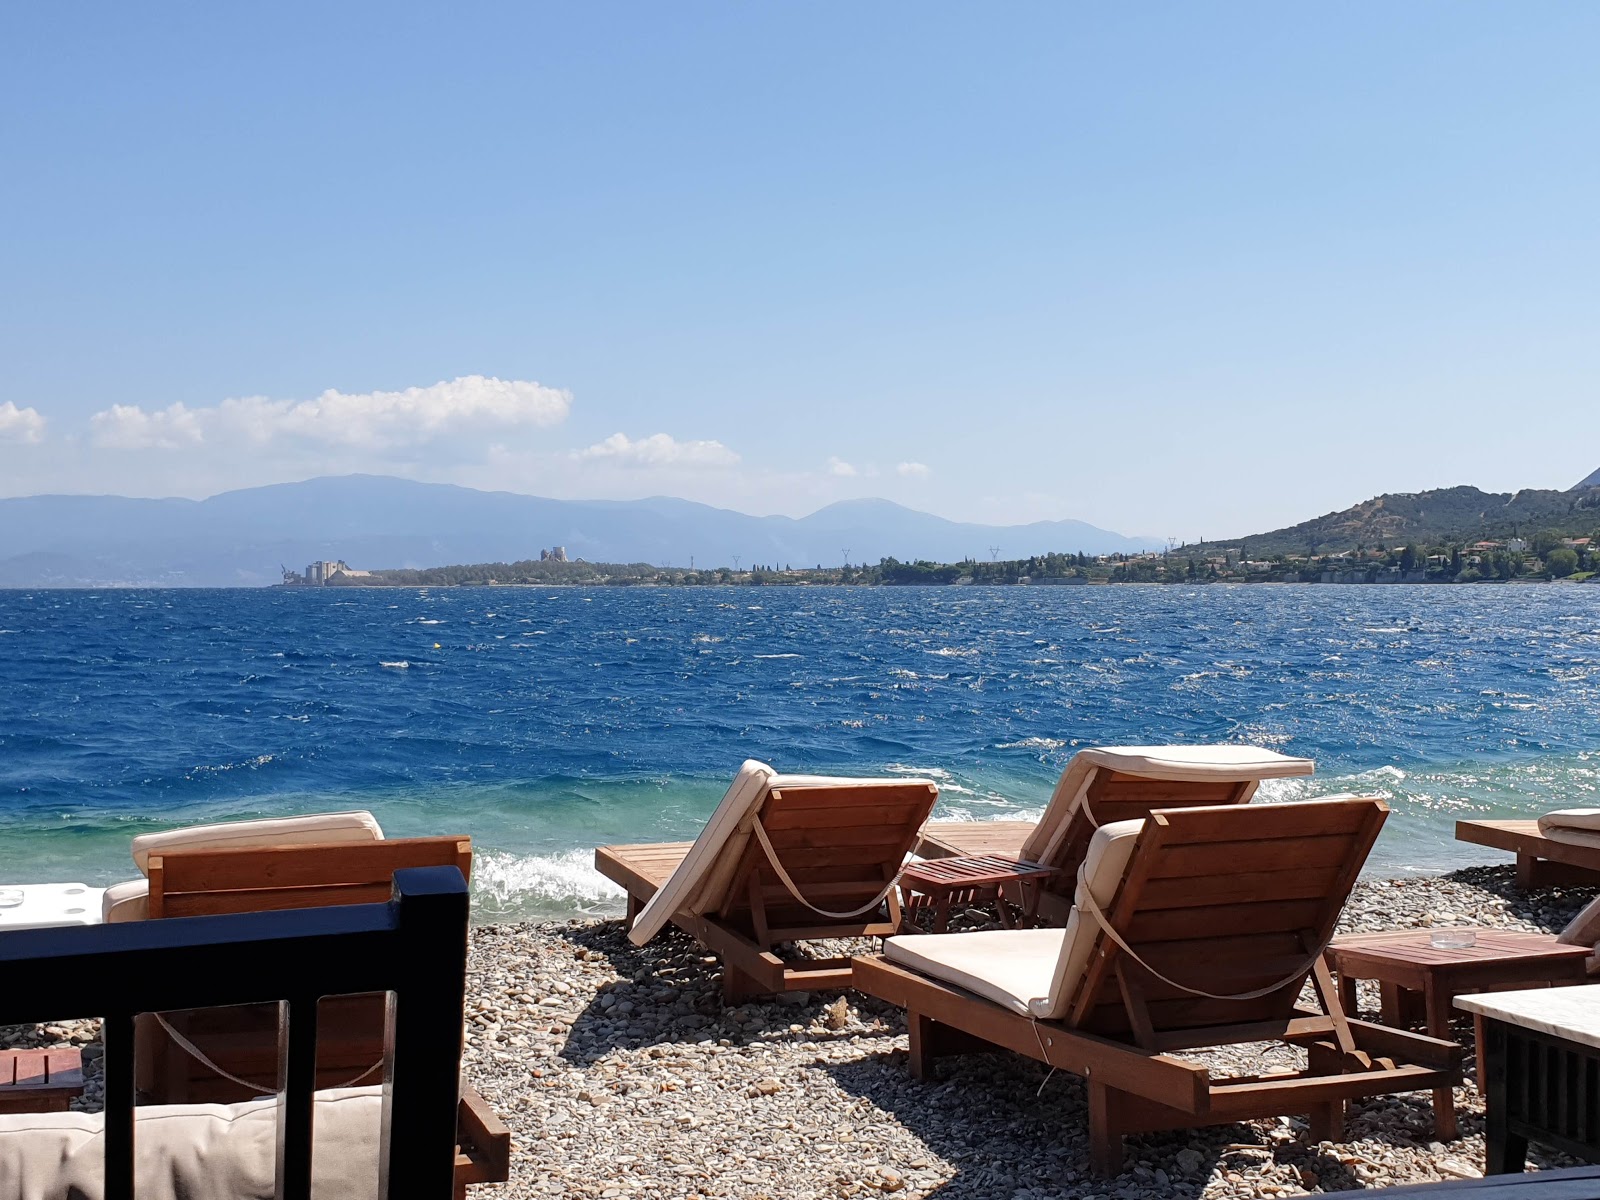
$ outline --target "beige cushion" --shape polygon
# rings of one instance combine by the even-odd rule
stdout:
[[[884,946],[886,959],[929,977],[956,985],[1027,1017],[1033,1000],[1047,995],[1068,929],[1044,929],[990,930],[934,935],[907,935],[888,938]]]
[[[148,874],[148,859],[151,854],[190,849],[226,849],[277,845],[375,841],[384,838],[381,829],[370,811],[351,811],[245,821],[183,828],[138,836],[131,841],[133,861],[141,874]]]
[[[790,787],[846,785],[868,789],[875,787],[902,788],[911,783],[936,788],[931,780],[899,777],[875,779],[779,774],[770,765],[747,759],[685,858],[637,915],[628,935],[633,944],[642,946],[681,911],[697,915],[720,910],[751,834],[746,817],[759,811],[770,791]]]
[[[1557,937],[1558,942],[1570,945],[1580,945],[1593,947],[1600,943],[1600,896],[1580,910],[1562,930]]]
[[[1245,745],[1224,745],[1096,747],[1080,751],[1078,755],[1094,765],[1126,774],[1152,779],[1201,782],[1255,780],[1312,775],[1315,765],[1313,760],[1288,756],[1266,749]]]
[[[1538,829],[1547,836],[1551,836],[1554,830],[1581,830],[1600,833],[1600,808],[1575,808],[1566,810],[1559,810],[1543,814],[1537,820]]]
[[[144,920],[148,917],[149,880],[142,878],[123,882],[106,889],[102,897],[102,911],[101,918],[103,923],[115,923]]]
[[[1313,760],[1286,756],[1270,750],[1245,745],[1204,745],[1196,746],[1140,746],[1087,748],[1077,752],[1064,770],[1040,819],[1022,846],[1021,857],[1050,864],[1061,847],[1073,812],[1078,808],[1099,770],[1108,770],[1144,778],[1178,782],[1230,782],[1250,784],[1240,802],[1248,802],[1262,779],[1312,775],[1315,765]]]
[[[136,1189],[140,1200],[272,1200],[276,1137],[276,1098],[238,1104],[149,1106],[138,1108],[135,1127]],[[103,1200],[103,1120],[100,1113],[0,1114],[0,1200]],[[377,1200],[383,1087],[377,1086],[319,1092],[315,1105],[313,1153],[313,1197],[317,1200]]]
[[[1075,906],[1063,929],[999,930],[937,935],[912,935],[889,938],[885,943],[885,956],[891,961],[973,992],[1022,1015],[1056,1020],[1067,1014],[1087,969],[1099,929],[1095,920]],[[1106,824],[1093,834],[1079,877],[1077,894],[1090,893],[1103,909],[1112,903],[1144,823],[1141,819]]]
[[[1596,830],[1559,826],[1552,826],[1542,831],[1545,837],[1553,842],[1588,848],[1600,849],[1600,830]]]

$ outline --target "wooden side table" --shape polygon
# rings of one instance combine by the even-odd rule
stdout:
[[[1039,891],[1019,886],[1026,881],[1056,873],[1056,868],[1006,855],[979,855],[928,860],[915,863],[903,870],[900,881],[907,914],[932,906],[933,912],[931,933],[946,932],[952,903],[994,902],[1002,925],[1009,929],[1033,924]],[[1006,884],[1019,884],[1014,917],[1004,892]],[[926,901],[915,901],[915,895],[926,896]]]
[[[80,1049],[18,1050],[0,1051],[0,1113],[20,1113],[66,1111],[72,1098],[83,1094],[84,1084]]]
[[[1380,985],[1382,1021],[1397,1026],[1406,1024],[1419,1007],[1429,1036],[1449,1040],[1453,1000],[1463,993],[1511,987],[1534,987],[1585,983],[1585,964],[1593,948],[1559,944],[1552,935],[1493,929],[1474,929],[1474,946],[1446,949],[1431,945],[1431,935],[1442,930],[1424,929],[1353,935],[1336,939],[1327,950],[1328,963],[1338,977],[1341,1003],[1348,1014],[1356,1011],[1356,980],[1375,979]],[[1433,1096],[1438,1138],[1448,1141],[1457,1135],[1453,1096],[1449,1089],[1438,1089]]]
[[[1486,1174],[1493,1175],[1523,1171],[1529,1140],[1538,1141],[1590,1162],[1600,1161],[1600,1108],[1595,1103],[1596,1081],[1600,1076],[1600,984],[1535,992],[1523,991],[1484,994],[1461,998],[1456,1006],[1474,1014],[1479,1032],[1481,1068],[1486,1079]]]

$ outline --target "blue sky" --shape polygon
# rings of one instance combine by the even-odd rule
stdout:
[[[875,494],[963,520],[1083,519],[1131,534],[1225,537],[1298,521],[1385,491],[1451,485],[1567,487],[1600,465],[1600,71],[1600,5],[1455,3],[1431,4],[1006,4],[10,5],[0,16],[0,490],[203,495],[236,486],[363,469],[557,496],[678,495],[754,512],[804,513],[838,498]]]

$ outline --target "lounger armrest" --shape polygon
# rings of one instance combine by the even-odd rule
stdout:
[[[456,1166],[457,1186],[464,1184],[505,1182],[509,1179],[511,1142],[510,1131],[480,1094],[470,1088],[464,1088],[458,1105],[458,1152]]]

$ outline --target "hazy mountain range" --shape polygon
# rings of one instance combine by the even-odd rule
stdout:
[[[315,560],[342,558],[355,568],[403,568],[538,558],[539,549],[564,545],[569,556],[592,561],[711,566],[758,563],[793,566],[876,561],[884,557],[946,561],[989,556],[991,546],[1007,559],[1051,552],[1103,553],[1157,548],[1160,539],[1125,536],[1071,520],[1002,527],[954,522],[882,500],[841,501],[803,518],[757,517],[667,497],[632,501],[566,501],[358,474],[228,492],[203,500],[48,495],[0,500],[0,586],[251,586],[278,582],[280,563],[298,570]]]

